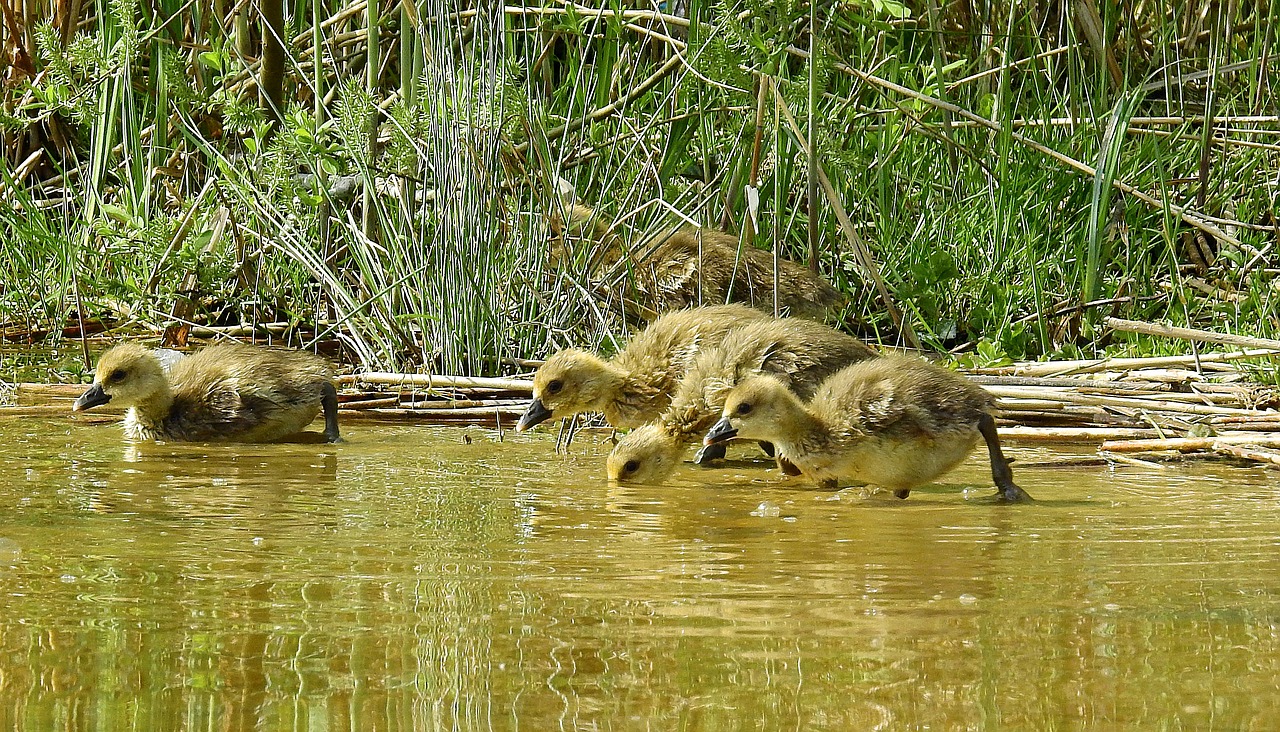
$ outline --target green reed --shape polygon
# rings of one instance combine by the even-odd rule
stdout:
[[[685,16],[610,6],[500,6],[428,0],[396,7],[320,2],[294,6],[280,20],[237,4],[147,6],[116,0],[85,4],[78,26],[59,21],[52,3],[37,3],[18,30],[34,73],[7,87],[1,124],[7,147],[0,166],[0,318],[8,328],[53,327],[78,312],[154,329],[184,320],[221,326],[283,320],[344,344],[350,360],[368,367],[484,373],[570,343],[609,348],[623,333],[626,268],[588,274],[585,254],[557,269],[547,264],[548,216],[560,208],[565,183],[630,242],[682,221],[740,231],[749,226],[748,187],[759,202],[753,243],[816,266],[851,296],[843,326],[872,338],[901,343],[903,336],[823,195],[810,205],[810,162],[823,167],[882,274],[889,296],[929,347],[965,350],[979,345],[992,358],[1096,352],[1110,343],[1094,324],[1111,313],[1274,336],[1272,226],[1277,114],[1263,60],[1273,53],[1272,2],[1240,6],[1038,2],[988,4],[983,14],[950,4],[871,2],[812,7],[787,1],[690,2]],[[1216,234],[1216,261],[1199,270],[1183,249],[1193,223]],[[282,38],[283,69],[268,63],[269,37]],[[284,86],[280,116],[259,87]],[[812,162],[786,117],[815,140]]]

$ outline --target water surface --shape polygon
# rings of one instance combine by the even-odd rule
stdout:
[[[618,488],[602,480],[607,442],[581,435],[566,454],[554,454],[552,432],[503,436],[487,430],[353,424],[340,446],[125,445],[111,426],[23,419],[0,422],[7,458],[0,465],[0,729],[299,729],[303,730],[548,729],[1272,729],[1280,715],[1280,569],[1280,481],[1262,469],[1203,464],[1165,469],[1027,467],[1054,454],[1014,447],[1016,478],[1039,502],[1023,506],[994,505],[986,464],[980,457],[904,502],[883,494],[817,492],[743,457],[719,470],[688,466],[666,487]]]

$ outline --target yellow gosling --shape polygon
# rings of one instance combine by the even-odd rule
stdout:
[[[770,441],[804,474],[828,489],[836,489],[842,479],[891,488],[899,498],[906,498],[913,487],[930,482],[953,468],[972,452],[980,436],[987,442],[993,477],[1000,498],[1007,501],[1029,500],[1029,496],[1013,483],[1011,468],[1002,453],[992,415],[993,399],[990,394],[956,374],[916,358],[893,355],[848,366],[825,381],[807,405],[775,377],[763,376],[744,381],[727,396],[721,418],[706,435],[705,444],[714,444],[736,437]]]
[[[103,354],[98,363],[93,384],[72,406],[78,412],[108,403],[129,407],[123,426],[128,439],[142,440],[272,442],[300,433],[324,408],[326,440],[338,442],[337,396],[331,367],[326,360],[309,352],[277,350],[237,344],[215,345],[183,358],[163,362],[156,352],[135,344],[119,344]]]
[[[753,376],[772,375],[803,398],[811,397],[825,379],[850,364],[876,357],[876,352],[858,339],[816,322],[798,318],[756,320],[730,332],[719,346],[701,352],[681,381],[671,403],[656,422],[638,428],[623,436],[606,461],[610,480],[646,483],[660,483],[678,466],[682,452],[699,441],[720,416],[728,393],[740,382]],[[724,445],[718,444],[706,448],[697,456],[699,464],[724,455]],[[764,447],[772,455],[771,446]]]
[[[586,256],[586,271],[594,277],[605,277],[624,260],[634,279],[635,291],[628,295],[659,314],[707,302],[740,302],[773,314],[776,301],[778,313],[817,319],[825,318],[844,303],[844,298],[830,283],[804,266],[782,257],[775,262],[772,252],[741,244],[738,236],[714,229],[683,226],[666,230],[634,246],[629,246],[595,210],[576,203],[562,214],[553,214],[549,220],[552,236],[547,256],[552,266],[563,267],[572,259],[570,241],[575,238],[585,241],[591,250]]]
[[[583,412],[602,412],[611,425],[621,428],[637,427],[655,419],[669,404],[676,385],[701,350],[716,345],[736,326],[768,316],[745,306],[733,304],[688,309],[663,315],[634,337],[611,361],[577,349],[564,350],[550,356],[534,375],[533,400],[517,424],[518,431],[524,431],[548,419],[566,417]]]

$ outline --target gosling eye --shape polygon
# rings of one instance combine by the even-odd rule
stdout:
[[[744,415],[749,414],[752,410],[752,405],[746,402],[739,404],[735,412],[740,415]]]
[[[633,473],[637,471],[639,467],[639,462],[633,459],[626,462],[623,467],[623,471],[627,473]]]
[[[550,394],[557,394],[564,388],[564,382],[559,379],[551,380],[547,385],[547,392]]]
[[[117,368],[111,371],[108,375],[106,380],[110,383],[118,383],[124,380],[127,374],[124,369]]]

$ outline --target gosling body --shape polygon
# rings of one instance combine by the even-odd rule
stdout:
[[[931,481],[952,469],[972,452],[980,438],[986,440],[994,480],[1001,498],[1012,502],[1030,498],[1012,481],[1012,471],[1002,453],[992,415],[993,399],[989,393],[956,374],[916,358],[893,355],[853,364],[828,378],[806,405],[777,378],[765,376],[744,381],[727,396],[720,420],[704,438],[709,445],[735,437],[768,440],[804,474],[826,488],[835,489],[843,479],[891,488],[900,498],[906,498],[912,488]]]
[[[639,427],[623,437],[610,454],[606,465],[610,479],[651,483],[666,479],[678,464],[683,451],[699,442],[708,429],[719,419],[728,393],[739,383],[754,376],[771,375],[803,399],[809,399],[827,378],[848,365],[876,357],[877,353],[860,340],[819,323],[799,318],[768,319],[752,322],[728,333],[720,345],[701,352],[680,382],[671,403],[655,422]],[[700,455],[700,459],[723,456],[723,446],[710,446]]]
[[[323,358],[307,352],[277,350],[237,344],[214,345],[165,365],[155,352],[135,344],[121,344],[106,351],[98,362],[93,385],[74,404],[77,411],[112,402],[129,408],[123,424],[126,437],[137,440],[271,442],[281,440],[303,431],[323,409],[325,416],[325,438],[332,443],[340,439],[337,418],[337,398],[331,366]]]
[[[567,211],[567,224],[558,215],[552,217],[551,261],[559,267],[569,258],[565,232],[589,233],[596,247],[586,261],[586,271],[594,276],[607,276],[624,265],[634,274],[635,292],[631,295],[659,314],[705,303],[741,302],[770,313],[776,311],[794,316],[823,320],[844,302],[841,293],[819,275],[788,259],[779,257],[776,264],[771,252],[740,244],[736,235],[708,228],[679,227],[665,231],[629,248],[591,208],[576,204]]]
[[[761,312],[739,304],[732,304],[688,309],[664,315],[634,337],[611,361],[578,349],[566,349],[550,356],[535,374],[532,402],[517,424],[517,430],[524,431],[545,420],[570,416],[583,412],[602,412],[611,425],[621,428],[636,427],[656,419],[669,404],[676,385],[702,349],[715,346],[736,326],[767,317]]]

